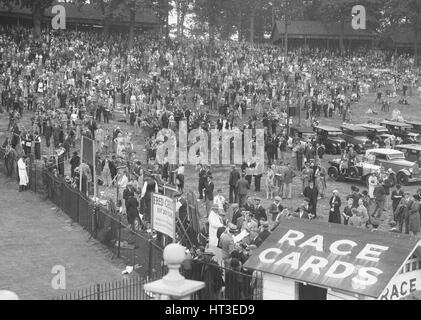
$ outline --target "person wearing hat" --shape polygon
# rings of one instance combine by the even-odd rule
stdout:
[[[338,190],[335,190],[332,192],[332,196],[329,201],[330,208],[329,213],[328,222],[331,223],[341,224],[341,215],[340,211],[341,201]]]
[[[272,222],[275,222],[278,215],[278,214],[284,210],[284,208],[281,203],[282,200],[281,197],[277,196],[274,198],[274,202],[271,205],[268,210],[271,215],[272,219]]]
[[[238,195],[238,202],[240,207],[245,205],[246,199],[250,188],[250,184],[249,183],[246,179],[244,174],[242,174],[240,179],[237,181],[236,186],[237,191]]]
[[[220,246],[222,250],[222,258],[226,267],[229,267],[231,254],[235,249],[235,247],[234,236],[237,231],[238,230],[236,225],[230,223],[228,227],[228,230],[221,235],[220,240]]]
[[[309,185],[304,189],[304,197],[306,197],[309,199],[310,209],[313,216],[316,217],[317,215],[317,209],[318,191],[316,187],[315,188],[314,180],[310,180],[312,181],[309,181]]]
[[[257,241],[255,240],[254,244],[258,247],[263,243],[270,234],[271,233],[269,230],[269,224],[267,221],[263,221],[261,224],[261,230],[257,238],[255,239],[259,239]]]
[[[27,173],[27,169],[25,161],[27,157],[24,153],[19,159],[17,162],[18,171],[19,185],[19,192],[27,190],[29,182],[28,174]]]
[[[217,191],[217,195],[214,198],[213,202],[218,205],[219,210],[224,210],[224,206],[226,201],[225,202],[225,198],[222,194],[222,189],[218,189]]]
[[[303,204],[297,208],[295,212],[292,215],[297,218],[310,220],[314,217],[313,216],[311,213],[311,211],[308,198],[304,198],[303,200]]]
[[[229,202],[231,203],[238,202],[238,194],[237,183],[240,179],[241,177],[239,171],[238,172],[235,165],[232,165],[231,167],[232,169],[230,173],[229,184]]]
[[[301,177],[302,183],[302,190],[303,194],[306,187],[308,187],[313,178],[314,172],[310,167],[309,161],[305,163],[305,168],[303,169]]]
[[[75,170],[80,164],[80,158],[77,151],[76,150],[73,154],[72,158],[70,159],[71,171],[71,177],[73,178],[75,175]]]
[[[223,227],[224,225],[223,220],[220,214],[219,213],[219,208],[217,204],[212,204],[209,214],[208,218],[209,228],[209,246],[213,251],[218,245],[218,241],[217,232],[218,228]]]
[[[373,213],[370,215],[377,218],[379,218],[382,216],[385,206],[386,195],[386,191],[382,183],[380,183],[375,186],[373,194],[375,198],[375,207]]]
[[[207,215],[209,215],[210,210],[214,200],[214,196],[213,191],[214,193],[214,188],[213,177],[210,175],[207,176],[207,181],[204,187],[204,191],[206,208]]]
[[[261,220],[267,221],[267,216],[266,211],[261,204],[261,200],[258,196],[254,198],[255,202],[255,214],[256,220],[260,223]]]

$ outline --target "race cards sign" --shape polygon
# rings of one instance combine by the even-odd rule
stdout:
[[[174,200],[170,198],[159,194],[153,193],[151,198],[152,204],[152,229],[162,233],[174,239],[175,239],[175,205]]]
[[[378,298],[406,260],[415,249],[417,242],[407,236],[377,232],[335,224],[328,224],[324,222],[283,219],[280,224],[246,263],[244,267],[277,275],[322,287],[337,289],[355,294]]]

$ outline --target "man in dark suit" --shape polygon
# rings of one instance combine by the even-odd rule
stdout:
[[[244,205],[246,197],[248,193],[250,186],[250,185],[246,179],[245,180],[245,175],[243,174],[240,179],[241,180],[238,180],[236,184],[236,188],[238,193],[238,199],[240,208],[241,207]]]
[[[310,211],[314,217],[315,219],[317,215],[316,212],[317,206],[318,192],[317,188],[314,185],[314,180],[313,180],[309,182],[309,186],[305,187],[303,194],[304,194],[304,197],[306,197],[309,199]]]
[[[256,220],[260,223],[261,220],[267,221],[267,218],[266,211],[261,205],[261,199],[257,197],[255,199],[255,216]]]
[[[229,202],[231,203],[238,202],[238,194],[237,183],[240,179],[240,174],[236,169],[235,165],[233,165],[232,168],[232,170],[230,174],[229,183]]]
[[[243,207],[244,207],[245,211],[246,211],[250,212],[254,217],[255,211],[255,205],[254,205],[251,197],[249,196],[247,196],[246,199],[246,201]]]
[[[314,218],[314,217],[311,213],[311,208],[309,204],[309,200],[308,198],[304,198],[304,204],[299,207],[299,208],[291,215],[297,218],[310,220]]]
[[[255,239],[253,243],[255,245],[258,247],[263,243],[270,234],[271,233],[269,230],[269,223],[266,221],[262,221],[261,225],[262,229],[262,230]]]
[[[199,195],[199,199],[203,200],[203,189],[205,188],[206,176],[206,172],[202,165],[200,163],[199,165],[199,180],[198,187]]]
[[[75,168],[79,166],[80,164],[80,157],[78,156],[78,152],[75,151],[73,154],[72,158],[70,159],[71,169],[71,177],[73,178],[75,175]]]
[[[213,177],[209,175],[208,177],[207,175],[207,181],[205,185],[205,192],[206,210],[208,216],[213,202],[214,198],[213,191],[214,193],[214,188]]]

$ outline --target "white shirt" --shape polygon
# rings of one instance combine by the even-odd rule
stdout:
[[[218,228],[223,226],[222,220],[221,219],[219,215],[212,210],[211,210],[209,214],[208,220],[209,222],[209,246],[214,246],[215,248],[218,244],[217,232]]]
[[[214,204],[218,205],[218,208],[221,210],[223,210],[223,205],[225,201],[225,198],[221,195],[216,195],[214,198]]]

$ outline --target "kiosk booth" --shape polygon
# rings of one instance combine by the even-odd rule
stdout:
[[[246,262],[244,267],[262,273],[263,281],[263,300],[395,300],[403,298],[421,289],[421,240],[402,234],[373,231],[325,222],[294,219],[283,219],[280,224]]]

